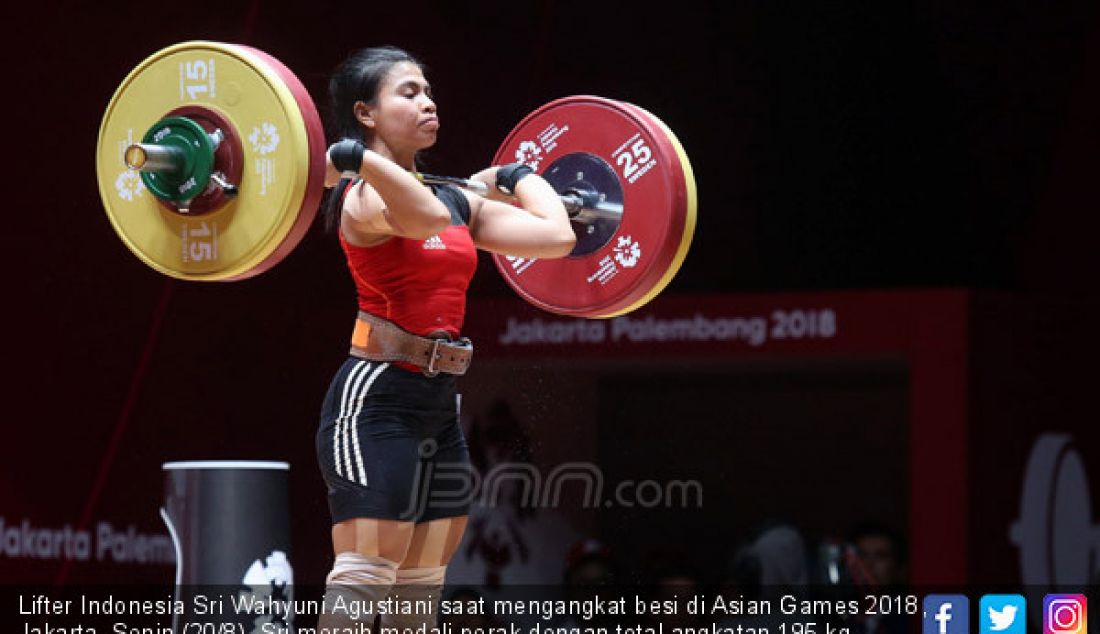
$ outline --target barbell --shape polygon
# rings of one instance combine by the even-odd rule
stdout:
[[[128,74],[109,102],[99,131],[96,160],[99,191],[109,219],[124,244],[144,263],[163,274],[187,281],[232,281],[250,278],[272,268],[296,247],[315,218],[324,190],[326,140],[317,108],[302,83],[286,66],[262,50],[238,44],[196,41],[168,46],[145,59]],[[492,164],[523,161],[548,181],[561,196],[578,241],[565,259],[538,259],[493,255],[495,264],[510,286],[529,303],[553,313],[593,318],[613,317],[639,308],[663,290],[678,271],[690,246],[696,220],[696,189],[688,157],[672,131],[654,115],[633,104],[597,96],[571,96],[552,101],[524,117],[499,146]],[[463,178],[417,173],[425,184],[451,184],[485,194],[485,184]]]

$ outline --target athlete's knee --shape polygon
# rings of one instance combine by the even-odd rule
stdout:
[[[363,555],[357,552],[342,552],[336,556],[332,570],[326,578],[326,585],[375,585],[390,586],[396,582],[398,562],[384,557]]]
[[[372,623],[377,603],[385,598],[396,580],[397,562],[381,557],[364,555],[356,552],[341,552],[336,557],[332,570],[326,578],[326,590],[324,598],[324,609],[318,620],[318,627],[330,631],[341,628],[353,627],[356,623]]]
[[[414,631],[421,625],[426,623],[430,626],[435,626],[438,618],[438,608],[447,569],[446,565],[414,568],[398,568],[395,581],[389,596],[408,606],[409,610],[383,614],[381,622],[383,626],[398,629],[403,632]]]

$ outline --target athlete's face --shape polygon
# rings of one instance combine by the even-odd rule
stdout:
[[[400,62],[392,67],[381,84],[376,101],[371,105],[361,104],[360,119],[372,132],[396,154],[419,150],[432,146],[435,142],[440,125],[435,104],[431,97],[431,88],[418,65],[407,62]]]

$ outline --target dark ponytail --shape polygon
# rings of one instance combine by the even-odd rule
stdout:
[[[355,116],[354,104],[359,101],[372,104],[377,98],[382,81],[394,65],[404,62],[412,63],[423,69],[423,65],[406,51],[392,46],[383,46],[362,49],[352,54],[337,67],[329,81],[330,113],[329,143],[334,143],[344,138],[353,138],[370,142],[367,131]],[[330,231],[338,227],[344,192],[350,184],[350,180],[342,179],[339,185],[328,192],[328,199],[323,208],[323,213],[326,229]]]

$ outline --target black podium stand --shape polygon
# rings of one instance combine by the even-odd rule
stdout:
[[[238,599],[281,602],[292,600],[293,573],[291,562],[288,486],[289,464],[282,462],[252,461],[190,461],[165,463],[165,506],[160,510],[176,549],[176,597],[185,602],[186,614],[175,618],[173,629],[178,633],[187,622],[242,624],[244,632],[262,632],[262,623],[275,623],[293,633],[293,615],[240,613],[233,609],[232,595]]]

